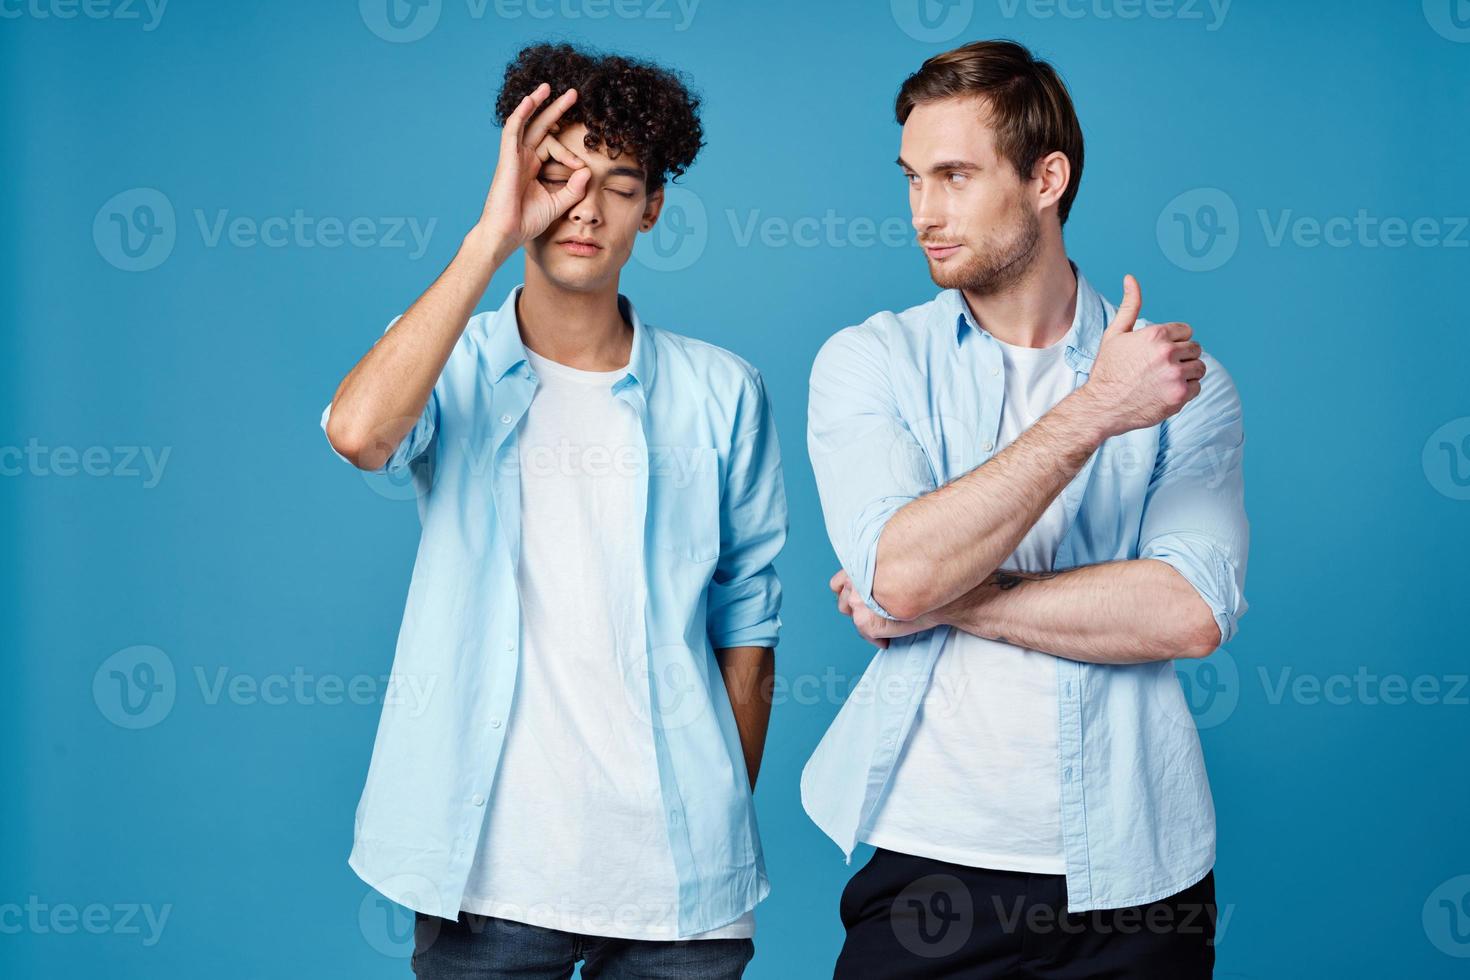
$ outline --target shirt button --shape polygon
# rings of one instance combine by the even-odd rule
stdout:
[[[503,414],[500,418],[500,422],[503,424],[509,424],[513,418],[508,414]]]
[[[485,801],[483,796],[477,793],[472,796],[471,801],[474,806],[478,807],[483,805]]]
[[[490,722],[491,727],[494,729],[500,728],[502,723],[501,719],[497,718],[493,718]]]
[[[990,372],[992,376],[998,376],[1000,373],[1000,369],[997,367],[993,367]]]
[[[987,440],[983,445],[983,450],[988,452],[993,449],[993,442]]]
[[[508,641],[505,646],[506,651],[511,651],[515,650],[515,645],[514,641]]]

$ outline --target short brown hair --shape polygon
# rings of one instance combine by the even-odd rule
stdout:
[[[929,58],[900,88],[894,110],[901,126],[916,105],[956,97],[982,97],[991,109],[999,151],[1025,180],[1031,176],[1036,163],[1050,152],[1061,151],[1071,163],[1071,180],[1059,200],[1058,217],[1065,224],[1079,185],[1083,167],[1083,135],[1068,90],[1055,69],[1021,45],[1007,40],[976,41]]]

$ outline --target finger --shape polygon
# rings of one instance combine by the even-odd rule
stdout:
[[[1175,343],[1171,358],[1177,362],[1182,362],[1199,359],[1203,352],[1199,343],[1192,341]]]
[[[574,171],[565,184],[550,195],[557,216],[559,217],[584,197],[591,177],[590,169],[580,169]]]
[[[551,127],[570,106],[576,101],[577,93],[575,89],[568,89],[553,102],[545,107],[532,119],[527,128],[522,144],[526,146],[537,146],[547,136]]]
[[[840,592],[843,584],[847,578],[847,574],[844,569],[840,569],[829,579],[829,588],[835,592]]]
[[[883,621],[864,606],[854,618],[854,622],[858,623],[863,635],[875,640],[885,635],[885,625]]]
[[[542,82],[536,89],[522,99],[516,108],[507,119],[502,134],[502,145],[516,147],[520,144],[526,121],[536,109],[550,95],[550,85]]]
[[[1141,309],[1141,290],[1135,277],[1130,274],[1124,277],[1124,296],[1118,307],[1116,312],[1105,333],[1119,333],[1132,331]]]
[[[1204,377],[1206,370],[1206,366],[1202,360],[1192,360],[1183,362],[1182,366],[1183,370],[1182,376],[1186,379],[1196,381]]]
[[[1192,400],[1200,394],[1201,387],[1200,382],[1196,380],[1187,382],[1187,396],[1186,401]]]
[[[545,163],[548,159],[554,159],[574,170],[587,166],[586,162],[575,154],[561,143],[553,136],[547,135],[537,147],[537,155],[541,162]]]
[[[1193,335],[1192,327],[1187,324],[1179,322],[1152,325],[1151,329],[1156,330],[1158,334],[1168,341],[1174,342],[1189,341]]]

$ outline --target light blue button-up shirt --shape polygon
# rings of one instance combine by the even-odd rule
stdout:
[[[714,649],[777,645],[781,591],[773,565],[788,530],[777,433],[761,377],[750,364],[727,350],[643,323],[625,297],[618,298],[634,333],[628,372],[612,389],[639,417],[647,475],[637,507],[644,520],[648,672],[627,682],[649,687],[645,704],[677,877],[677,895],[650,894],[650,905],[677,901],[681,937],[729,923],[759,902],[769,891],[741,743]],[[514,699],[522,630],[516,576],[521,527],[516,432],[538,386],[521,342],[515,309],[519,286],[496,312],[471,317],[419,419],[381,471],[411,473],[423,531],[367,780],[358,808],[350,866],[369,884],[403,906],[448,919],[456,917],[490,800]]]
[[[866,604],[888,617],[871,595],[878,541],[885,522],[904,505],[986,462],[995,452],[1004,390],[1004,365],[999,343],[975,322],[959,290],[947,290],[929,302],[898,314],[881,313],[828,339],[819,353],[810,380],[808,443],[830,541]],[[1214,810],[1198,736],[1171,661],[1126,665],[1103,665],[1058,658],[1057,689],[1063,839],[1069,912],[1125,907],[1165,898],[1204,877],[1216,858]],[[1210,607],[1224,643],[1230,641],[1247,606],[1243,593],[1249,530],[1243,503],[1241,406],[1233,381],[1219,362],[1207,354],[1200,394],[1164,423],[1107,439],[1062,492],[1066,526],[1053,566],[1058,570],[1122,559],[1153,558],[1177,568]],[[941,627],[895,639],[875,656],[804,769],[800,790],[806,811],[849,859],[882,801],[949,631]],[[1103,331],[1115,311],[1078,273],[1074,340],[1064,354],[1080,385],[1090,372]]]

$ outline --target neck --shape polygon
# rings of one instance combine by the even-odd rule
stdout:
[[[1049,346],[1062,338],[1071,327],[1076,310],[1077,280],[1068,260],[1058,230],[1044,232],[1042,246],[1035,260],[1019,281],[1002,292],[991,295],[978,295],[966,290],[964,297],[977,321],[991,334],[1001,341],[1017,346],[1039,348]]]
[[[634,332],[618,310],[618,280],[589,291],[570,290],[553,283],[529,260],[526,265],[526,282],[517,301],[516,310],[522,343],[531,350],[554,361],[582,370],[601,371],[617,370],[629,363]]]

